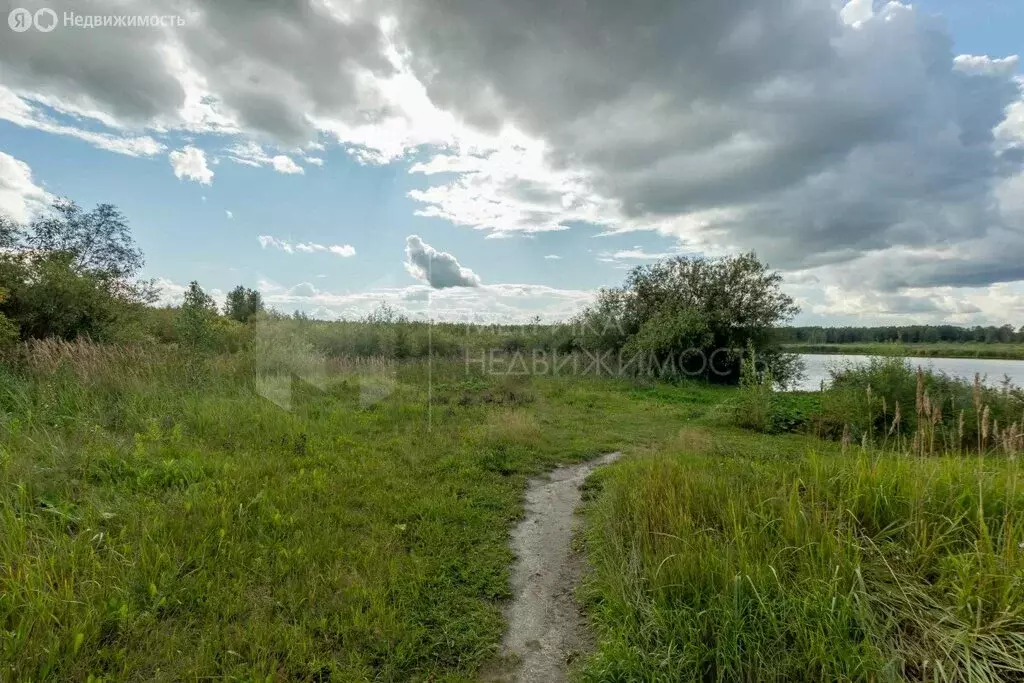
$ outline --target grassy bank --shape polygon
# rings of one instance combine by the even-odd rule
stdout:
[[[880,355],[907,357],[985,358],[996,359],[1024,360],[1024,344],[1010,343],[926,343],[906,344],[886,343],[850,344],[787,344],[783,347],[791,353],[827,354]]]
[[[617,449],[636,455],[670,437],[681,424],[720,402],[729,391],[699,387],[637,387],[608,379],[468,376],[463,365],[434,367],[431,410],[427,406],[427,369],[423,363],[335,362],[321,388],[294,382],[287,411],[258,394],[252,368],[264,362],[250,354],[192,357],[164,347],[139,350],[39,343],[19,370],[0,370],[0,680],[190,680],[209,677],[240,680],[468,680],[494,652],[503,628],[499,602],[508,596],[508,531],[520,513],[526,477],[552,465]],[[359,392],[378,379],[390,387],[368,405]]]
[[[874,359],[871,363],[837,373],[829,390],[821,394],[774,394],[767,383],[745,382],[732,403],[735,423],[765,432],[802,431],[824,439],[730,432],[708,416],[693,422],[657,454],[618,464],[598,475],[589,512],[589,546],[595,569],[586,591],[600,636],[600,650],[586,667],[587,680],[935,680],[978,681],[1018,680],[1024,665],[1024,507],[1016,458],[1024,451],[1024,394],[1010,386],[996,389],[918,370],[897,359]]]
[[[959,418],[951,405],[969,405],[974,390],[884,362],[850,375],[826,396],[582,376],[524,376],[483,373],[480,364],[308,357],[306,345],[283,338],[230,355],[188,352],[169,346],[120,347],[37,341],[0,374],[0,677],[21,680],[473,680],[497,650],[512,558],[507,543],[528,477],[552,466],[619,449],[629,456],[591,481],[587,544],[595,570],[585,590],[601,646],[584,667],[589,680],[788,680],[933,678],[956,680],[1011,680],[1024,663],[1022,524],[1015,463],[997,452],[1019,436],[1020,396],[978,387],[979,413]],[[967,452],[977,439],[985,456],[939,456],[947,442]],[[767,435],[739,429],[737,424],[805,434]],[[896,399],[905,407],[898,428],[890,429]]]
[[[602,492],[591,505],[589,543],[595,569],[586,591],[599,632],[600,650],[587,667],[586,680],[879,680],[1016,680],[1024,666],[1024,503],[1015,462],[991,459],[981,461],[952,457],[913,459],[873,453],[840,456],[768,436],[723,446],[712,432],[692,431],[665,453],[631,460],[611,467],[597,480]]]

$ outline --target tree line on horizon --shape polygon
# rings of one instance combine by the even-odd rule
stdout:
[[[135,244],[125,216],[113,205],[101,204],[87,212],[70,200],[58,199],[48,212],[23,225],[0,214],[0,347],[26,340],[52,338],[116,343],[155,341],[228,352],[247,348],[257,334],[252,323],[263,320],[291,320],[326,355],[372,355],[382,353],[401,358],[453,353],[487,344],[510,351],[538,348],[566,352],[611,352],[649,359],[660,374],[694,377],[692,370],[714,353],[727,350],[726,374],[697,373],[710,381],[739,382],[742,354],[752,348],[777,383],[799,374],[798,358],[784,349],[784,343],[921,342],[1024,342],[1024,328],[935,326],[865,327],[784,327],[800,310],[782,288],[782,276],[750,253],[721,258],[677,257],[632,269],[621,286],[601,290],[594,304],[584,309],[566,325],[510,325],[483,340],[471,340],[454,325],[440,325],[446,333],[425,341],[427,321],[415,322],[382,303],[381,308],[358,321],[309,324],[315,322],[299,311],[290,316],[266,307],[259,291],[239,285],[229,292],[222,308],[193,280],[179,306],[154,306],[159,294],[154,282],[137,278],[145,259]]]
[[[1024,343],[1024,324],[1018,330],[1009,324],[998,326],[962,326],[945,324],[941,325],[917,325],[861,327],[857,326],[791,326],[780,328],[783,343],[822,344],[871,343]]]

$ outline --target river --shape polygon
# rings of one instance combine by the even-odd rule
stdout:
[[[908,362],[915,367],[929,368],[954,376],[972,379],[976,373],[981,373],[987,384],[994,386],[1000,384],[1005,376],[1009,376],[1015,386],[1024,386],[1024,360],[960,358],[930,358],[907,358]],[[863,355],[800,354],[805,364],[805,378],[793,388],[800,390],[818,390],[823,381],[827,384],[830,379],[829,369],[836,366],[841,367],[849,363],[857,364],[868,362],[872,356]]]

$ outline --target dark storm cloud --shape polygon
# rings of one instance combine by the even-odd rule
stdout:
[[[304,0],[188,2],[157,0],[129,3],[102,0],[86,3],[60,0],[44,3],[62,17],[66,11],[84,15],[181,16],[185,25],[159,28],[115,27],[84,29],[60,25],[50,34],[5,32],[0,48],[3,85],[102,112],[127,124],[174,122],[185,101],[182,66],[168,55],[177,53],[183,63],[203,77],[212,99],[223,112],[234,116],[246,131],[264,135],[277,142],[298,145],[308,142],[316,134],[309,117],[317,116],[366,121],[368,112],[380,106],[356,90],[355,82],[361,72],[385,77],[393,69],[383,54],[384,40],[377,17],[352,11],[341,17],[322,3]],[[42,3],[20,3],[33,10]]]
[[[545,143],[549,165],[581,174],[594,196],[611,201],[626,221],[661,223],[701,211],[717,217],[698,234],[683,235],[703,250],[754,248],[775,266],[793,269],[861,263],[859,279],[889,290],[913,286],[980,285],[1020,279],[1024,248],[1024,209],[1020,201],[996,191],[1024,169],[1024,141],[998,141],[992,132],[1021,94],[1016,60],[957,56],[943,22],[909,6],[875,2],[877,17],[856,23],[871,3],[858,0],[845,8],[827,0],[384,0],[380,3],[307,0],[80,2],[47,2],[60,12],[187,16],[187,25],[167,32],[137,29],[63,30],[46,35],[5,33],[0,43],[0,84],[104,112],[128,124],[174,119],[185,100],[184,69],[200,76],[211,99],[249,134],[296,146],[316,137],[315,118],[372,124],[391,106],[367,83],[393,73],[386,55],[390,35],[435,104],[474,126],[497,132],[508,122]],[[483,211],[475,214],[521,217],[529,228],[565,225],[563,189],[545,180],[505,179],[496,194],[518,204],[515,211]],[[952,256],[891,262],[905,251],[963,247]],[[395,18],[394,34],[384,35],[382,16]],[[570,207],[589,198],[573,195]],[[448,272],[457,283],[463,269]]]
[[[853,260],[867,252],[895,246],[915,247],[976,239],[1006,222],[991,195],[994,184],[1022,170],[1020,155],[997,150],[992,129],[1005,119],[1007,106],[1021,97],[1013,60],[994,61],[981,57],[956,60],[948,33],[941,21],[894,3],[878,10],[885,15],[856,25],[844,22],[839,9],[819,0],[696,0],[692,2],[592,0],[505,2],[501,0],[397,0],[400,28],[432,97],[472,121],[512,121],[547,142],[552,164],[589,171],[595,191],[619,201],[627,217],[656,219],[710,209],[737,209],[739,217],[710,227],[708,242],[755,248],[775,265],[794,268]],[[989,270],[981,263],[949,273],[950,281],[977,282],[1014,275],[1014,268]]]

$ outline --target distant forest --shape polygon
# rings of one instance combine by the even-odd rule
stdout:
[[[783,343],[819,344],[864,343],[1003,343],[1024,342],[1024,325],[1017,329],[1008,324],[1000,327],[992,326],[963,327],[952,325],[924,325],[869,327],[786,327],[781,329]]]

